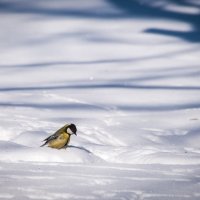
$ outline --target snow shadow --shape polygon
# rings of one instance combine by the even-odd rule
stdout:
[[[128,0],[106,0],[108,4],[107,6],[111,5],[117,8],[114,12],[112,9],[102,9],[105,7],[98,5],[96,5],[91,8],[89,7],[84,8],[79,5],[80,2],[77,2],[77,7],[71,7],[66,4],[61,3],[61,7],[47,6],[52,4],[52,1],[49,0],[42,3],[39,1],[29,1],[21,0],[14,2],[4,1],[0,2],[0,13],[8,13],[29,14],[33,14],[41,16],[63,17],[96,18],[104,19],[129,18],[137,18],[158,19],[163,19],[173,21],[177,21],[189,24],[193,29],[186,31],[178,30],[180,29],[175,30],[154,28],[154,27],[147,29],[143,32],[154,34],[164,35],[171,36],[179,38],[186,40],[190,42],[200,42],[200,7],[198,2],[185,0],[167,0],[163,2],[159,2],[156,6],[150,1]],[[183,8],[181,12],[176,9],[167,9],[168,4],[176,7],[195,9],[195,12],[187,12]]]
[[[68,145],[67,148],[73,148],[85,151],[87,153],[93,153],[87,149],[83,147],[72,145]]]
[[[141,112],[152,111],[150,112],[157,111],[172,111],[188,109],[199,109],[200,107],[200,103],[193,102],[187,103],[166,103],[165,105],[161,104],[159,105],[145,104],[135,105],[133,104],[129,105],[107,104],[99,106],[97,105],[84,104],[76,103],[46,103],[42,104],[38,103],[30,103],[26,102],[22,103],[4,103],[0,102],[0,107],[8,107],[29,108],[40,109],[61,110],[76,110],[81,111],[79,110],[98,111],[102,111],[100,110],[107,112],[107,111],[116,110],[116,109],[128,112],[132,112],[134,111]]]
[[[198,51],[198,47],[193,47],[193,48],[171,51],[166,53],[162,53],[154,55],[143,56],[139,57],[117,58],[105,59],[93,60],[83,61],[71,60],[73,61],[65,60],[52,61],[48,62],[49,61],[43,62],[28,63],[22,64],[8,64],[0,65],[0,68],[30,68],[35,67],[33,68],[39,67],[37,68],[44,67],[49,67],[62,66],[67,67],[70,65],[76,66],[85,65],[85,66],[92,65],[111,64],[120,64],[118,63],[127,64],[136,64],[137,62],[144,61],[148,61],[153,59],[164,58],[176,55],[180,55],[189,52],[194,52]],[[197,74],[196,71],[195,74]]]
[[[192,28],[192,30],[188,31],[184,31],[178,30],[177,26],[177,30],[173,30],[163,29],[154,28],[146,29],[144,32],[157,34],[177,37],[191,42],[200,42],[200,7],[198,3],[194,1],[182,0],[170,0],[164,2],[160,2],[160,6],[153,5],[151,1],[126,0],[127,1],[119,0],[107,0],[107,1],[123,11],[128,15],[131,17],[137,18],[160,19],[164,19],[174,21],[178,21],[189,24]],[[172,6],[183,7],[181,8],[187,7],[192,8],[196,10],[198,10],[198,12],[194,13],[190,13],[185,11],[179,12],[177,10],[169,10],[165,8],[170,4],[174,5]]]
[[[1,93],[2,92],[19,91],[28,91],[52,90],[71,89],[105,89],[103,88],[112,89],[114,88],[119,89],[125,89],[144,90],[148,89],[151,90],[193,90],[197,91],[200,90],[200,87],[198,86],[170,86],[148,85],[129,84],[121,83],[104,83],[100,84],[85,84],[67,85],[48,86],[39,86],[21,87],[8,87],[0,88]]]
[[[77,103],[46,103],[42,104],[38,103],[33,103],[25,102],[23,103],[0,103],[0,107],[16,107],[27,108],[44,109],[61,110],[91,110],[102,110],[100,109],[106,110],[106,108],[104,109],[103,107],[96,105],[87,104]]]
[[[71,7],[70,9],[70,2],[69,5],[64,1],[62,0],[57,5],[55,8],[54,2],[50,0],[46,0],[44,4],[42,1],[32,1],[20,0],[16,2],[11,1],[13,2],[6,1],[0,2],[0,12],[7,13],[29,14],[34,14],[43,16],[64,17],[73,17],[94,18],[108,18],[123,17],[119,14],[115,13],[111,13],[108,11],[106,11],[106,9],[102,10],[100,6],[96,5],[95,5],[92,10],[90,7],[86,8],[81,6],[81,2],[77,1],[77,7]],[[58,5],[60,4],[61,6]],[[48,5],[53,5],[51,6]]]

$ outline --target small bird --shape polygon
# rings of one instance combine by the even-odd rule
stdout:
[[[71,135],[75,134],[76,136],[77,129],[75,125],[73,124],[67,124],[58,130],[52,135],[43,140],[44,142],[45,140],[44,144],[41,145],[41,147],[47,145],[48,143],[48,147],[54,148],[56,149],[67,148],[67,146],[70,141],[70,139]]]

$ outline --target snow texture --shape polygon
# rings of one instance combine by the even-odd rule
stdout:
[[[0,162],[0,199],[37,199],[52,200],[56,199],[155,200],[200,200],[200,194],[200,68],[199,64],[200,50],[200,5],[198,0],[159,0],[154,2],[143,0],[84,0],[70,0],[66,1],[40,0],[31,1],[21,0],[1,0],[0,5]],[[69,148],[58,150],[40,146],[43,139],[52,134],[66,123],[73,123],[77,125],[77,137],[72,135]]]

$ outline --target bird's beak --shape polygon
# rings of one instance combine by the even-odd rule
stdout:
[[[74,134],[77,136],[76,131]]]

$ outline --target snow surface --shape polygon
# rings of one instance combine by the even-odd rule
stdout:
[[[66,1],[40,0],[31,1],[19,0],[1,0],[0,5],[0,162],[0,199],[108,199],[147,200],[189,199],[193,200],[200,199],[200,97],[200,70],[199,65],[200,45],[200,12],[198,0],[166,1],[159,0],[153,3],[145,0],[84,0],[70,0]],[[39,147],[44,139],[66,123],[76,123],[78,136],[72,136],[69,148],[60,150],[51,149],[47,147]]]

